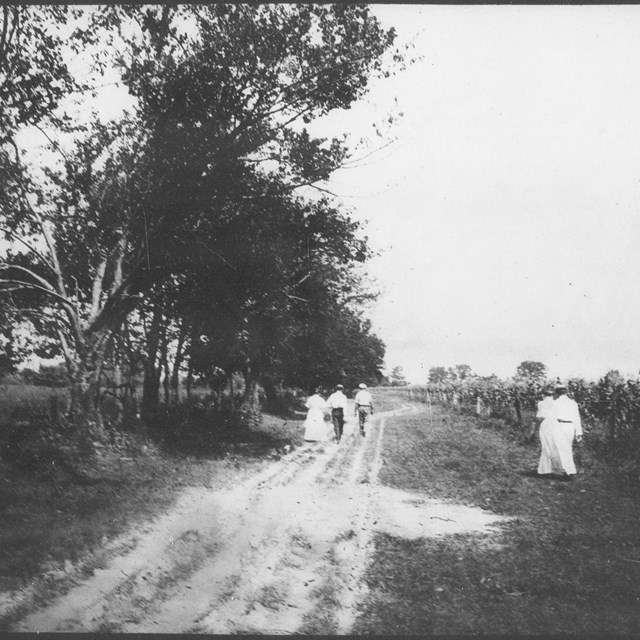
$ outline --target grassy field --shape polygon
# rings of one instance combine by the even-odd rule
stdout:
[[[26,418],[34,410],[48,410],[50,399],[57,396],[63,404],[67,401],[67,390],[63,388],[55,388],[31,385],[27,384],[0,384],[0,418],[5,419],[9,418],[13,416],[17,419]]]
[[[393,387],[380,387],[380,388],[371,389],[373,405],[376,413],[388,412],[397,410],[408,404],[408,399],[405,392],[401,389]]]
[[[472,533],[412,540],[376,533],[374,554],[365,578],[370,590],[353,632],[360,634],[637,634],[640,630],[640,532],[638,525],[638,499],[632,486],[622,484],[609,466],[585,449],[579,453],[579,477],[572,483],[531,477],[538,455],[538,443],[525,444],[516,432],[497,422],[434,407],[430,415],[423,404],[420,413],[389,417],[386,422],[380,483],[399,489],[422,493],[445,501],[480,507],[512,518],[495,538]],[[99,549],[110,539],[170,507],[181,489],[191,486],[227,487],[241,481],[281,456],[287,443],[294,447],[302,443],[302,416],[292,419],[265,415],[259,427],[235,434],[204,431],[180,447],[140,434],[124,434],[120,440],[100,448],[91,478],[74,477],[52,466],[24,468],[0,460],[0,591],[24,587],[45,570],[63,572],[86,552]],[[395,411],[408,402],[403,390],[373,389],[375,413]],[[38,393],[26,390],[23,400],[29,404]]]
[[[620,485],[606,468],[585,451],[581,453],[579,476],[573,483],[538,479],[528,474],[537,464],[538,444],[524,445],[489,423],[434,407],[430,418],[428,412],[387,420],[380,482],[395,488],[423,493],[447,501],[482,507],[514,519],[503,527],[497,545],[487,544],[487,538],[476,534],[407,540],[377,533],[374,556],[366,577],[370,592],[356,627],[355,633],[400,634],[556,634],[637,634],[640,630],[640,531],[638,527],[638,499],[629,488]]]

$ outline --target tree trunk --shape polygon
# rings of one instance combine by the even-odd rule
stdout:
[[[126,416],[133,416],[137,414],[137,404],[135,383],[138,361],[138,357],[131,343],[131,338],[127,321],[125,320],[121,336],[121,345],[120,349],[121,357],[121,367],[126,366],[126,380],[123,387],[123,405]]]
[[[186,336],[186,320],[181,326],[178,337],[178,342],[176,350],[176,354],[171,375],[172,402],[176,404],[180,401],[179,384],[180,380],[179,376],[180,368],[184,359]]]
[[[112,386],[115,393],[119,393],[122,388],[122,370],[121,363],[118,359],[116,355],[116,350],[114,347],[112,355]]]
[[[168,362],[165,356],[163,360],[162,369],[163,367],[163,382],[164,400],[166,407],[170,406],[171,399],[170,378],[170,374]]]
[[[151,417],[157,413],[159,404],[160,375],[154,363],[146,362],[144,366],[144,374],[141,407],[141,417],[144,419]]]
[[[196,341],[199,324],[194,320],[189,333],[188,362],[188,368],[186,386],[187,402],[191,404],[192,397],[191,390],[192,392],[193,375],[192,350]],[[184,353],[187,353],[186,349]]]
[[[160,341],[160,327],[162,316],[161,308],[157,303],[154,307],[151,324],[147,333],[147,352],[144,367],[143,391],[141,403],[141,415],[144,420],[156,414],[158,410],[159,402],[160,372],[156,366],[156,363]]]
[[[254,412],[259,411],[258,384],[257,378],[253,376],[249,376],[249,378],[245,380],[245,389],[240,409],[245,412]]]
[[[263,381],[263,386],[267,401],[268,406],[270,411],[279,412],[281,408],[280,405],[278,396],[275,385],[272,379],[266,377]]]
[[[137,414],[137,402],[135,382],[136,378],[137,361],[132,358],[128,358],[127,367],[127,379],[125,384],[123,404],[127,415],[133,415]]]
[[[227,372],[227,378],[229,393],[229,408],[230,412],[235,412],[235,398],[234,391],[233,376],[233,372]]]
[[[192,398],[191,392],[192,388],[193,378],[193,367],[191,361],[189,359],[187,378],[186,382],[186,386],[187,402],[190,403]]]
[[[170,403],[170,373],[168,361],[168,344],[167,327],[163,325],[162,335],[160,357],[160,373],[163,382],[164,400],[166,406],[168,407]]]
[[[240,423],[242,429],[250,429],[258,426],[260,421],[260,410],[258,394],[258,374],[249,364],[243,372],[245,384],[245,387],[239,413]]]
[[[117,355],[116,345],[114,344],[112,349],[111,358],[112,373],[111,382],[111,389],[113,396],[116,399],[115,420],[116,424],[121,424],[123,418],[126,400],[125,395],[125,389],[122,380],[122,372],[121,363]]]
[[[99,402],[100,392],[100,376],[110,333],[107,329],[93,335],[91,341],[81,336],[82,340],[76,347],[75,353],[66,352],[65,356],[70,384],[70,416],[78,436],[87,442],[91,439],[100,438],[104,426]]]
[[[89,446],[93,439],[99,438],[103,427],[103,422],[98,400],[99,396],[99,387],[93,371],[87,368],[84,363],[76,363],[71,377],[70,392],[70,412],[76,435],[80,438],[80,441]]]

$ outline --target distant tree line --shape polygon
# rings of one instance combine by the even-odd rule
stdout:
[[[439,366],[430,368],[428,375],[428,382],[434,384],[446,382],[455,382],[479,377],[468,364],[459,364],[452,367],[448,367]],[[514,377],[515,380],[531,382],[538,382],[544,380],[547,374],[547,367],[543,363],[535,361],[528,360],[520,363],[516,369]],[[498,379],[493,373],[492,375],[482,377],[485,379]]]
[[[70,384],[72,413],[77,429],[101,423],[100,396],[106,387],[128,402],[136,400],[136,380],[142,379],[138,408],[144,417],[154,415],[161,401],[177,402],[184,379],[187,393],[198,378],[223,387],[242,377],[243,407],[255,407],[259,385],[272,397],[279,386],[310,387],[316,383],[375,381],[386,350],[365,316],[366,303],[375,297],[360,268],[372,255],[362,229],[322,186],[332,172],[354,158],[345,138],[315,139],[305,125],[333,110],[347,108],[365,93],[371,77],[386,75],[403,63],[402,53],[393,50],[395,31],[383,29],[365,5],[330,5],[186,5],[15,6],[3,7],[0,24],[0,232],[12,246],[0,263],[0,365],[9,370],[21,356],[13,331],[27,323],[39,337],[37,354],[63,356]],[[64,106],[97,89],[68,71],[64,51],[89,54],[94,70],[117,68],[136,105],[119,119],[105,122],[97,115],[76,120]],[[40,128],[57,160],[38,173],[24,158],[16,137],[25,126]]]

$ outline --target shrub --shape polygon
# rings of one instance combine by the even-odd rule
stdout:
[[[38,371],[28,368],[23,369],[21,373],[21,378],[25,383],[39,386],[58,387],[58,388],[67,386],[69,382],[66,367],[60,363],[59,365],[43,366]]]

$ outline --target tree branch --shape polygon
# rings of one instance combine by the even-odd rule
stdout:
[[[69,162],[69,158],[63,150],[58,142],[54,141],[40,125],[34,122],[32,126],[33,126],[41,132],[47,139],[54,149],[60,153],[66,162]]]
[[[118,241],[117,248],[117,254],[115,258],[115,263],[112,287],[109,294],[113,295],[122,282],[123,278],[123,272],[122,267],[126,245],[126,237],[123,232]]]
[[[207,246],[204,242],[200,241],[198,241],[201,246],[202,246],[209,252],[217,257],[230,267],[233,269],[236,269],[236,267],[221,255]]]
[[[1,225],[2,232],[12,237],[14,241],[17,241],[21,243],[25,246],[41,260],[43,264],[51,270],[56,275],[55,270],[53,266],[46,258],[46,257],[37,250],[25,240],[20,236],[15,233],[7,227]]]
[[[311,302],[309,299],[305,299],[291,294],[285,293],[285,296],[291,299],[293,299],[301,301],[308,303]]]
[[[57,294],[54,290],[37,285],[33,283],[12,279],[0,279],[0,284],[17,285],[17,289],[26,289],[39,290],[55,298],[64,306],[75,314],[75,310],[69,300]]]
[[[98,313],[103,282],[107,264],[107,258],[103,258],[97,268],[93,279],[91,304],[90,313],[90,318],[92,318]]]
[[[55,247],[53,239],[42,218],[33,207],[25,194],[25,199],[30,209],[31,213],[36,220],[44,236],[51,258],[53,270],[57,280],[58,290],[57,290],[61,297],[67,298],[68,294],[64,284],[62,272]]]
[[[0,271],[5,271],[11,269],[15,269],[22,272],[27,274],[32,277],[38,282],[46,289],[54,293],[56,293],[52,285],[45,279],[35,273],[30,269],[23,267],[19,265],[12,265],[7,263],[5,264],[0,264]]]

